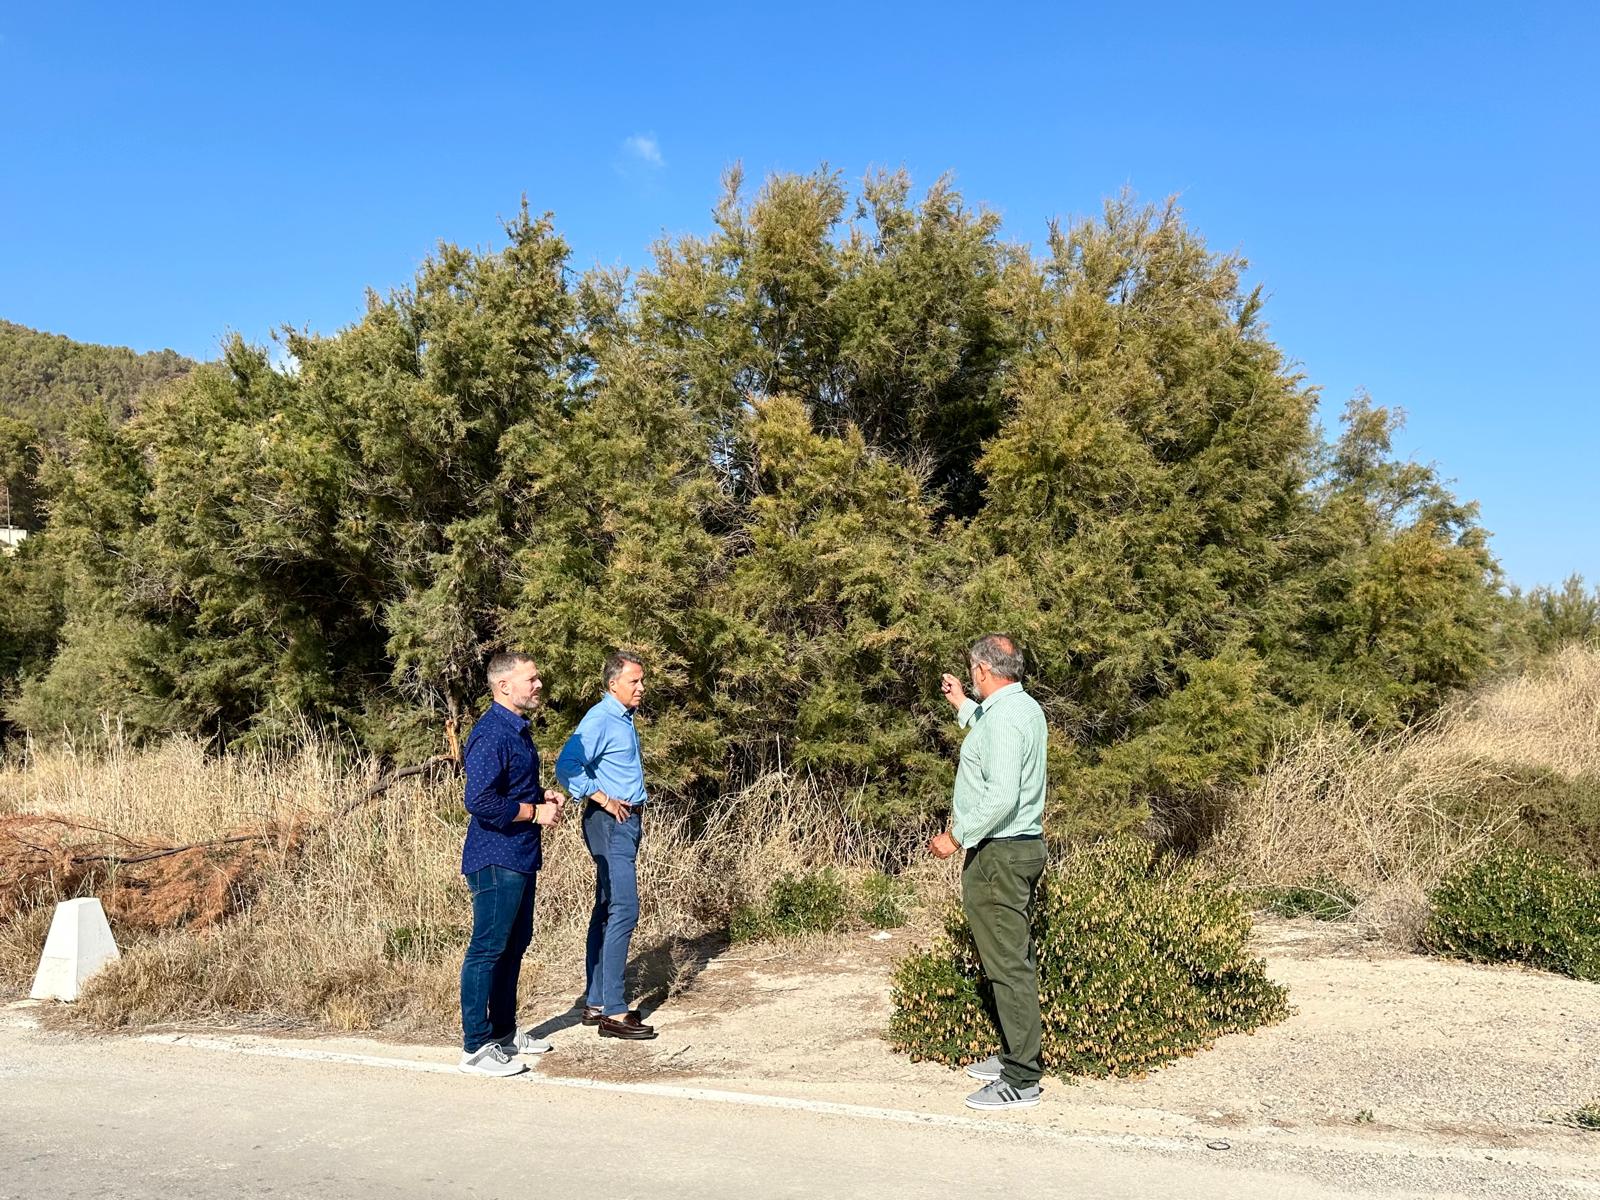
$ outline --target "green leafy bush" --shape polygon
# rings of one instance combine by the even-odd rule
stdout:
[[[1246,946],[1250,923],[1241,901],[1190,861],[1161,855],[1143,839],[1121,838],[1088,847],[1047,871],[1035,911],[1033,933],[1040,971],[1044,1066],[1059,1074],[1136,1075],[1208,1046],[1221,1034],[1250,1030],[1281,1019],[1289,1012],[1286,989],[1266,978],[1262,961],[1250,958]],[[986,986],[966,922],[957,911],[946,922],[946,937],[931,950],[910,955],[895,971],[890,1042],[913,1057],[961,1066],[993,1052],[997,1039]]]
[[[1343,920],[1350,915],[1359,899],[1349,888],[1334,880],[1318,880],[1310,884],[1261,887],[1251,894],[1252,902],[1274,915],[1287,918],[1306,916],[1325,921]]]
[[[1585,980],[1600,981],[1600,877],[1531,850],[1511,848],[1494,851],[1448,875],[1431,896],[1433,911],[1423,935],[1423,944],[1433,953],[1480,962],[1516,962]]]
[[[849,892],[843,879],[833,867],[821,870],[786,874],[777,880],[761,902],[736,909],[731,920],[730,935],[734,942],[811,933],[831,932],[845,921],[849,912]]]
[[[907,908],[911,900],[911,889],[893,876],[874,871],[864,877],[859,884],[860,916],[867,924],[876,929],[897,928],[905,924]]]

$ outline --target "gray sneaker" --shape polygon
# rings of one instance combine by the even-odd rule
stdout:
[[[524,1064],[515,1062],[502,1043],[491,1042],[470,1053],[464,1053],[458,1064],[458,1070],[464,1073],[496,1077],[507,1077],[519,1074],[528,1069]]]
[[[1004,1110],[1026,1108],[1038,1105],[1043,1090],[1038,1084],[1026,1087],[1017,1087],[1002,1080],[996,1080],[965,1098],[966,1107],[982,1110]]]
[[[551,1042],[535,1037],[530,1029],[512,1033],[498,1043],[511,1055],[522,1054],[541,1055],[554,1050]]]
[[[997,1053],[981,1061],[968,1064],[965,1068],[965,1073],[969,1076],[980,1081],[989,1082],[1002,1078],[1003,1066],[1001,1058]]]

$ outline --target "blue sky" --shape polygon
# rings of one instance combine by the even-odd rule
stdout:
[[[1276,339],[1322,391],[1328,421],[1358,387],[1410,414],[1398,450],[1435,463],[1481,506],[1508,577],[1527,587],[1579,571],[1600,582],[1599,389],[1590,359],[1599,342],[1600,6],[1588,4],[1089,4],[513,5],[11,5],[0,20],[0,317],[90,341],[211,357],[229,330],[260,341],[283,322],[329,332],[359,317],[365,288],[402,285],[438,239],[490,246],[521,195],[554,213],[578,264],[640,264],[657,236],[705,230],[723,169],[740,160],[751,177],[830,163],[855,180],[872,168],[905,166],[922,185],[948,170],[966,195],[1001,212],[1009,239],[1039,243],[1051,216],[1087,215],[1125,185],[1152,201],[1175,193],[1210,244],[1248,256]]]

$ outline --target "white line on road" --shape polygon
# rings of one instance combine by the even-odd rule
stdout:
[[[540,1085],[781,1110],[959,1130],[980,1134],[1040,1138],[1067,1145],[1173,1152],[1205,1153],[1205,1139],[1131,1134],[1069,1132],[1006,1120],[985,1119],[772,1095],[670,1085],[545,1076],[532,1069],[515,1078]],[[250,1056],[345,1064],[371,1068],[448,1075],[459,1074],[453,1065],[423,1060],[368,1055],[181,1033],[137,1035],[138,1041]],[[1363,1139],[1327,1138],[1311,1143],[1257,1143],[1267,1154],[1293,1154],[1296,1150],[1311,1149],[1388,1158],[1467,1162],[1497,1161],[1507,1165],[1540,1166],[1542,1156],[1538,1151],[1466,1146],[1420,1146]],[[1558,1177],[1549,1181],[1599,1195],[1596,1181]],[[1280,1133],[1276,1128],[1261,1132]]]
[[[726,1090],[543,1076],[533,1069],[516,1078],[546,1086],[561,1087],[764,1108],[802,1111],[810,1113],[962,1130],[987,1134],[996,1133],[1048,1138],[1062,1143],[1164,1151],[1197,1151],[1204,1148],[1199,1140],[1128,1134],[1067,1133],[1055,1130],[958,1116]],[[140,1035],[138,1041],[244,1055],[346,1064],[373,1068],[450,1075],[458,1074],[454,1066],[435,1062],[236,1041],[224,1038],[175,1033]]]

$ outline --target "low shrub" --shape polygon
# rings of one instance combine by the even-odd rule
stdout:
[[[1346,919],[1354,911],[1359,899],[1351,889],[1333,880],[1318,880],[1304,885],[1268,886],[1255,889],[1249,894],[1250,901],[1257,907],[1280,917],[1293,918],[1305,916],[1324,921],[1337,921]]]
[[[859,910],[862,920],[874,929],[889,929],[903,926],[907,918],[907,910],[913,898],[912,889],[899,879],[877,870],[864,875],[859,885]]]
[[[1515,962],[1585,980],[1600,981],[1600,876],[1578,869],[1552,857],[1522,848],[1505,848],[1491,852],[1449,874],[1429,897],[1433,911],[1421,937],[1425,948],[1436,954],[1481,962]]]
[[[1045,1068],[1060,1074],[1137,1075],[1210,1045],[1219,1035],[1250,1030],[1281,1019],[1289,1012],[1286,989],[1266,978],[1263,963],[1246,952],[1250,921],[1241,900],[1192,861],[1162,855],[1142,839],[1122,838],[1082,849],[1046,872],[1035,908],[1033,935],[1039,966]],[[966,923],[957,910],[946,921],[946,936],[929,951],[911,954],[895,969],[890,1037],[892,1044],[913,1057],[959,1066],[991,1054],[997,1042],[992,1003]]]
[[[1519,823],[1512,837],[1521,845],[1563,860],[1576,867],[1590,871],[1600,871],[1600,776],[1589,774],[1569,777],[1545,770],[1530,781],[1519,797]]]
[[[730,938],[736,942],[809,933],[830,933],[845,921],[849,913],[849,891],[842,876],[831,868],[785,874],[776,880],[761,902],[736,908],[730,922]]]

